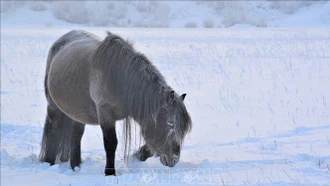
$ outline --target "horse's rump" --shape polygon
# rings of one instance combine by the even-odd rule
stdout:
[[[89,90],[90,82],[89,84],[90,64],[90,56],[93,50],[99,41],[95,38],[81,31],[71,31],[56,41],[51,48],[49,56],[54,56],[48,59],[48,66],[46,87],[52,100],[57,106],[61,110],[70,117],[77,121],[84,123],[96,124],[97,122],[96,109],[93,101],[90,96]],[[51,52],[57,52],[54,54]]]

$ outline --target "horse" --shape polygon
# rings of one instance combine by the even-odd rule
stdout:
[[[121,37],[108,31],[104,40],[88,32],[79,30],[72,30],[59,38],[51,47],[48,54],[44,84],[47,103],[47,114],[41,144],[41,151],[38,160],[54,165],[56,161],[66,162],[70,160],[70,165],[73,170],[81,165],[81,141],[86,125],[100,125],[102,131],[104,147],[106,156],[105,175],[116,175],[115,166],[115,152],[117,148],[116,121],[124,120],[125,153],[128,149],[131,136],[131,126],[133,122],[140,126],[140,134],[145,143],[134,153],[140,161],[144,161],[148,158],[156,155],[160,156],[160,161],[164,166],[173,167],[179,162],[181,150],[185,136],[191,131],[192,125],[190,116],[183,102],[187,94],[179,95],[169,86],[160,72],[145,55],[135,50],[132,44]]]

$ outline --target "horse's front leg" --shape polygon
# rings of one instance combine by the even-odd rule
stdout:
[[[106,163],[105,170],[104,172],[106,176],[111,175],[115,175],[115,153],[117,146],[117,140],[115,127],[113,126],[107,126],[101,125],[102,130],[103,134],[104,147],[106,152]],[[113,122],[113,125],[116,123],[114,122]]]
[[[106,163],[105,170],[104,172],[106,176],[111,175],[115,175],[115,153],[117,146],[118,141],[117,140],[115,125],[115,121],[111,115],[111,111],[107,109],[98,108],[98,114],[99,124],[101,125],[102,133],[103,131],[103,136],[104,146],[106,154]],[[102,107],[105,108],[107,107]]]
[[[144,161],[150,157],[151,157],[155,154],[154,153],[147,145],[146,143],[145,145],[144,145],[135,153],[137,157],[140,161]]]

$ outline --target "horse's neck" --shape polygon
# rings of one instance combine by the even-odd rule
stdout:
[[[143,112],[136,112],[139,113],[134,119],[140,122],[144,120],[147,120],[151,122],[155,122],[158,110],[162,107],[164,107],[165,102],[162,100],[165,100],[164,93],[162,90],[165,89],[162,87],[151,87],[156,89],[152,90],[148,90],[154,94],[150,95],[144,95],[142,99],[144,103],[137,105],[141,108],[133,108],[136,110],[141,111]]]

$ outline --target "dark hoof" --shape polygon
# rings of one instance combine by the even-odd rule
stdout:
[[[146,161],[148,158],[153,156],[155,154],[151,151],[150,151],[147,145],[143,145],[135,154],[135,155],[137,158],[138,159],[141,161]]]
[[[106,168],[105,171],[105,176],[115,176],[116,174],[115,173],[115,169],[113,168]]]
[[[71,160],[70,164],[72,169],[75,170],[75,167],[80,167],[81,161],[77,161]]]
[[[140,152],[136,152],[138,153],[135,153],[136,158],[141,161],[146,161],[149,157],[145,154]]]
[[[47,157],[45,160],[41,160],[42,162],[49,163],[51,166],[55,164],[55,160],[51,159],[47,159]]]

